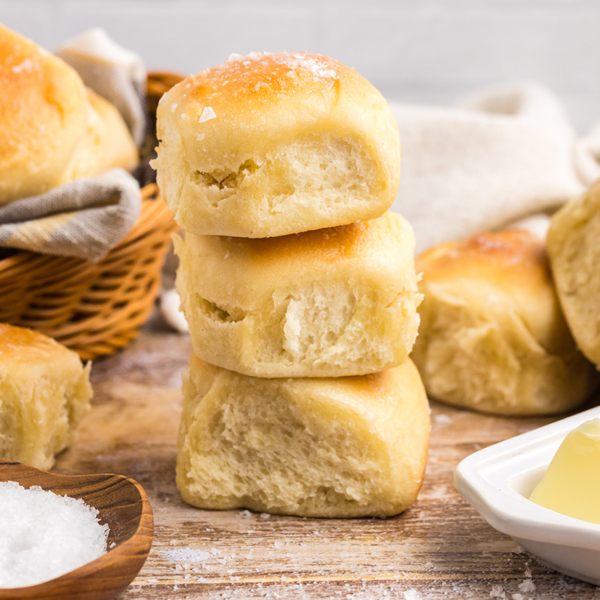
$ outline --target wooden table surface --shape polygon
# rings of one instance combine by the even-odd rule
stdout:
[[[453,488],[453,471],[460,460],[478,449],[545,424],[553,419],[507,419],[480,415],[432,403],[432,432],[429,462],[423,488],[415,505],[403,514],[391,519],[328,520],[270,516],[246,511],[214,512],[195,509],[182,502],[175,485],[176,438],[180,414],[180,375],[191,353],[190,338],[169,332],[155,321],[133,345],[117,355],[95,362],[92,373],[95,396],[92,410],[81,425],[78,443],[59,457],[55,470],[64,473],[112,472],[133,477],[145,487],[154,509],[155,533],[153,548],[143,570],[119,599],[277,599],[404,600],[466,598],[515,600],[569,598],[600,600],[600,589],[550,571],[528,556],[508,537],[493,530]]]

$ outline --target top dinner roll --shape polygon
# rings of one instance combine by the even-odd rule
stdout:
[[[137,150],[123,120],[114,107],[85,88],[82,80],[73,68],[24,37],[0,25],[0,206],[19,199],[38,195],[80,177],[94,176],[112,167],[133,168],[138,163]]]
[[[161,191],[171,208],[179,225],[191,233],[240,237],[272,237],[335,226],[378,217],[388,209],[396,195],[399,183],[400,145],[397,125],[387,102],[374,87],[354,70],[326,57],[307,53],[272,54],[252,53],[246,57],[234,55],[226,62],[182,81],[163,96],[157,111],[158,157],[154,163]]]

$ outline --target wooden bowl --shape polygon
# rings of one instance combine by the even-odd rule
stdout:
[[[132,479],[114,474],[62,475],[45,472],[19,463],[0,460],[0,481],[14,481],[26,488],[36,485],[60,495],[83,499],[87,504],[98,509],[100,523],[109,525],[108,547],[115,544],[106,554],[79,568],[49,581],[31,586],[16,588],[0,588],[0,600],[58,600],[106,600],[114,598],[129,585],[142,568],[150,550],[153,534],[153,518],[150,503],[142,487]]]

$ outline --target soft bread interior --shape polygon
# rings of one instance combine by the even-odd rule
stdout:
[[[548,239],[550,257],[558,288],[559,296],[572,332],[582,352],[600,369],[600,190],[595,204],[591,198],[586,200],[573,200],[553,218]]]
[[[69,360],[62,360],[50,365],[47,370],[19,368],[10,374],[4,373],[0,377],[0,457],[21,462],[42,469],[50,469],[55,461],[55,456],[74,442],[77,426],[89,409],[89,401],[91,394],[89,379],[90,364],[85,368]]]
[[[589,364],[577,350],[571,340],[567,340],[559,353],[553,353],[541,345],[518,312],[511,308],[511,299],[492,285],[473,281],[463,286],[452,283],[432,283],[424,288],[425,299],[420,309],[422,324],[412,356],[421,373],[430,396],[449,403],[495,414],[519,415],[554,414],[576,407],[587,398],[593,386],[593,376]],[[481,302],[481,298],[493,298],[494,302]]]
[[[305,139],[295,140],[285,143],[266,155],[248,157],[235,171],[224,166],[208,172],[194,171],[192,182],[213,208],[226,211],[234,204],[257,202],[256,208],[266,217],[289,211],[296,212],[304,210],[314,205],[316,195],[319,199],[319,206],[314,208],[324,216],[342,206],[361,205],[368,206],[379,192],[377,173],[375,166],[362,145],[355,140],[329,136],[310,136]]]
[[[408,356],[417,333],[419,318],[416,307],[421,297],[412,290],[405,290],[397,295],[393,302],[386,306],[375,289],[364,286],[353,286],[346,282],[329,282],[300,288],[276,290],[256,311],[247,311],[235,306],[220,306],[203,298],[198,293],[184,300],[184,311],[194,331],[203,331],[202,335],[218,336],[225,339],[237,333],[243,338],[246,331],[254,338],[252,349],[243,356],[249,369],[307,368],[316,371],[340,368],[361,374],[390,366],[397,362],[398,348],[402,349],[403,357]],[[402,320],[393,339],[386,335],[386,324],[390,327],[394,320]]]

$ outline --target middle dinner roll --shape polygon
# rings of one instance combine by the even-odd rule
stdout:
[[[410,359],[394,369],[366,376],[331,379],[269,379],[249,377],[212,366],[193,356],[183,379],[184,404],[178,442],[177,469],[177,486],[186,502],[196,507],[225,510],[243,507],[262,512],[318,517],[392,516],[405,510],[416,498],[423,480],[429,440],[429,406],[419,374]]]
[[[596,380],[593,367],[578,350],[565,321],[553,282],[543,241],[531,233],[520,230],[508,230],[497,233],[483,233],[458,242],[442,244],[423,253],[417,260],[417,270],[423,273],[420,287],[425,297],[420,308],[421,326],[412,356],[431,397],[456,405],[496,414],[515,415],[553,414],[576,408],[591,394]]]
[[[175,86],[162,97],[157,112],[158,157],[154,164],[160,189],[180,226],[192,233],[256,238],[278,236],[345,224],[379,216],[391,206],[399,186],[400,154],[399,133],[393,113],[382,95],[357,72],[327,57],[307,53],[251,54],[247,57],[233,56],[229,61],[190,77]]]
[[[185,239],[175,237],[175,247],[181,261],[177,276],[177,285],[183,311],[188,321],[196,355],[212,364],[246,374],[262,377],[334,377],[372,373],[400,364],[408,355],[416,338],[419,321],[417,310],[421,297],[418,292],[414,264],[414,239],[410,226],[401,216],[388,212],[380,218],[344,226],[276,238],[252,239],[186,234]]]

